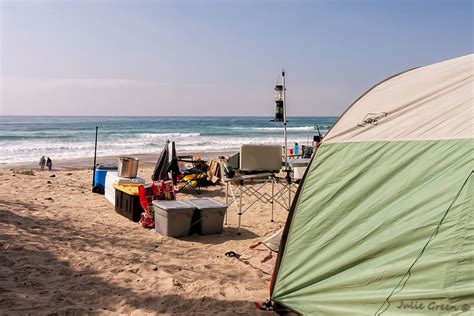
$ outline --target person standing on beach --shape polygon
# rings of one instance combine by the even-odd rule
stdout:
[[[44,169],[46,161],[44,156],[43,155],[40,159],[39,163],[41,171],[44,171]]]
[[[47,166],[49,171],[52,171],[52,161],[48,156],[46,163]]]

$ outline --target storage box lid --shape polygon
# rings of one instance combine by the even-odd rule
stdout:
[[[206,198],[203,198],[199,199],[192,199],[188,201],[187,202],[191,205],[192,205],[201,210],[210,209],[226,208],[228,207],[224,204],[220,203],[211,199]]]
[[[106,182],[110,182],[109,181],[113,184],[115,183],[120,184],[134,184],[132,183],[140,184],[144,184],[146,179],[138,177],[134,178],[128,178],[118,177],[118,176],[117,172],[113,171],[109,171],[106,175]]]
[[[117,163],[97,163],[96,165],[96,169],[103,170],[117,170],[118,168],[118,167]]]
[[[180,210],[184,210],[188,211],[190,210],[194,210],[196,207],[187,203],[183,201],[171,200],[156,200],[152,202],[154,206],[167,211]]]
[[[113,187],[117,190],[124,192],[130,195],[139,195],[138,185],[139,186],[142,184],[114,184]]]

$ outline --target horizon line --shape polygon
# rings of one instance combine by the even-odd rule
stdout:
[[[241,117],[245,118],[246,117],[250,118],[251,117],[273,117],[273,115],[32,115],[20,114],[16,115],[14,114],[10,115],[6,115],[0,114],[0,117],[85,117],[83,118],[92,117],[111,117],[124,118],[128,117],[133,118],[159,117],[214,117],[219,118],[219,117],[223,118],[230,117]],[[294,115],[289,117],[329,117],[327,118],[340,117],[337,115]]]

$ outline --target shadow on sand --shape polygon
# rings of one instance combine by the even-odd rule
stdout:
[[[21,314],[38,313],[79,314],[103,312],[117,312],[116,306],[124,306],[122,312],[128,313],[139,308],[143,312],[169,313],[187,315],[207,315],[202,310],[219,314],[254,314],[253,302],[244,300],[224,300],[207,297],[202,293],[202,297],[189,299],[176,294],[161,295],[157,292],[150,293],[143,291],[139,293],[131,289],[109,282],[98,273],[94,266],[81,266],[68,258],[58,257],[54,250],[60,247],[69,247],[75,250],[106,256],[107,260],[123,262],[123,258],[115,258],[104,249],[115,247],[125,248],[131,255],[130,262],[134,263],[132,253],[138,262],[145,262],[146,258],[139,255],[146,249],[156,249],[156,239],[140,245],[139,251],[121,236],[103,238],[100,233],[88,228],[71,228],[70,222],[57,219],[38,219],[28,214],[47,211],[45,205],[4,201],[0,201],[0,314]],[[177,266],[163,264],[160,268],[176,272]],[[191,236],[199,242],[207,242],[206,236]],[[222,239],[237,237],[230,229]],[[239,238],[252,238],[248,231]],[[8,228],[13,225],[15,229]]]

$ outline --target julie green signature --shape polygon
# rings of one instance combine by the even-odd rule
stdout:
[[[450,312],[457,311],[466,312],[471,309],[471,304],[453,304],[441,303],[434,301],[424,302],[416,300],[401,300],[396,308],[404,310],[419,310],[443,312]]]

